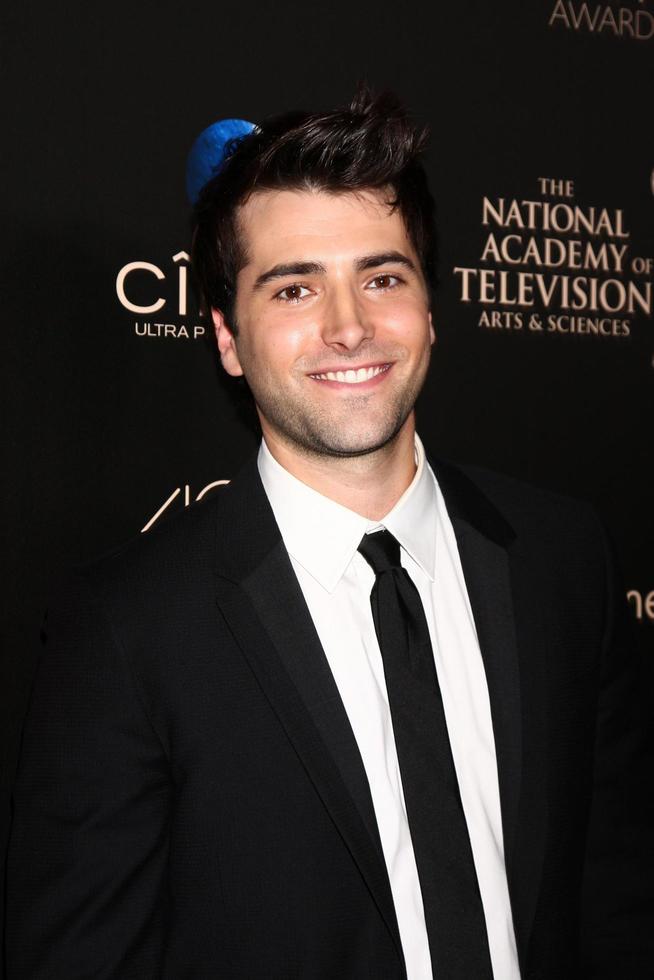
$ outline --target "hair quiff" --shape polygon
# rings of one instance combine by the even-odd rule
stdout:
[[[415,125],[396,96],[388,91],[374,96],[366,85],[361,85],[349,106],[325,112],[291,112],[269,118],[248,135],[234,139],[228,145],[219,171],[204,187],[195,206],[192,263],[201,299],[206,308],[218,308],[235,332],[234,311],[237,274],[247,261],[237,224],[237,211],[254,192],[266,190],[321,190],[335,193],[388,189],[388,206],[400,210],[410,239],[416,251],[430,294],[435,286],[435,240],[434,205],[420,157],[427,144],[428,127]]]

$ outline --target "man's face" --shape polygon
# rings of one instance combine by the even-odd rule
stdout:
[[[316,191],[268,191],[255,193],[239,212],[239,227],[248,260],[238,275],[235,316],[239,331],[235,338],[217,310],[214,319],[223,366],[231,375],[244,375],[253,394],[267,442],[279,440],[293,451],[314,456],[349,456],[369,453],[389,443],[412,419],[413,406],[425,378],[434,337],[426,290],[418,260],[398,210],[392,213],[379,192],[330,194]]]

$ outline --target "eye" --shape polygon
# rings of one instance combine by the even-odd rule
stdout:
[[[368,288],[372,288],[376,290],[385,290],[393,288],[403,281],[400,277],[387,273],[383,273],[376,276],[369,284]]]
[[[310,292],[308,288],[298,284],[292,284],[285,287],[275,295],[275,298],[288,303],[296,303],[305,298]]]

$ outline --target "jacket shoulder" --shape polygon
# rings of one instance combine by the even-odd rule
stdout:
[[[587,555],[592,554],[603,562],[606,545],[606,533],[602,521],[593,505],[586,501],[554,491],[478,465],[435,460],[433,465],[439,484],[443,476],[445,484],[450,483],[452,474],[456,474],[456,481],[468,486],[468,495],[476,494],[486,507],[496,512],[523,545],[529,543],[546,551],[563,547],[581,547]]]
[[[194,577],[198,571],[209,569],[215,554],[216,532],[231,497],[231,484],[220,488],[210,497],[192,504],[180,512],[169,517],[149,530],[128,540],[110,551],[72,570],[72,577],[83,579],[104,591],[116,586],[123,592],[130,587],[156,587],[159,582],[162,586],[185,577]]]
[[[568,495],[474,464],[457,464],[470,480],[498,506],[509,510],[513,513],[524,511],[533,511],[553,513],[560,515],[566,514],[574,518],[586,517],[597,521],[594,508],[588,501]]]

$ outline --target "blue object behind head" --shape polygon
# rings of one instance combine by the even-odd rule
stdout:
[[[225,147],[230,140],[247,135],[256,128],[253,123],[239,119],[224,119],[213,123],[202,132],[193,143],[187,159],[186,180],[187,195],[191,204],[195,204],[204,185],[218,172],[225,156]]]

